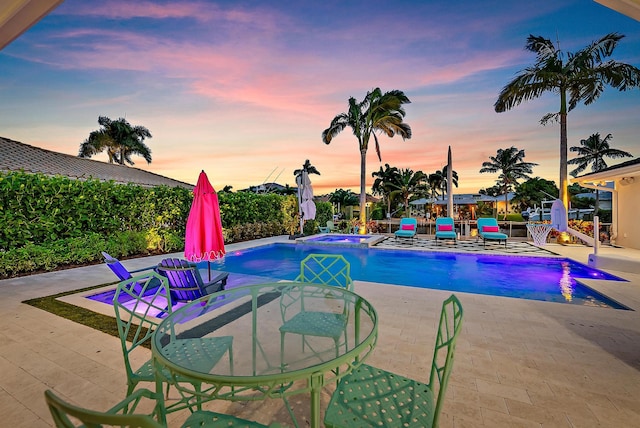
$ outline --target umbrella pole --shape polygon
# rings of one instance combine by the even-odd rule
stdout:
[[[209,259],[207,260],[208,266],[208,280],[210,283],[211,279],[211,270],[210,261]]]

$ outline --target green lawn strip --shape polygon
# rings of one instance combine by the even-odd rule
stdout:
[[[117,325],[115,318],[102,314],[94,312],[82,307],[77,306],[58,300],[59,297],[75,294],[111,285],[115,285],[117,283],[107,283],[76,290],[69,291],[48,296],[26,300],[21,302],[86,326],[116,337],[119,337]],[[148,348],[152,346],[145,341],[142,345]],[[134,332],[131,330],[129,340],[132,340]]]

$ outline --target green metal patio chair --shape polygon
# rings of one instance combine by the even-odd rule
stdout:
[[[328,337],[334,340],[337,355],[341,337],[344,336],[345,347],[347,340],[345,326],[348,316],[346,309],[339,313],[330,312],[306,311],[304,304],[304,290],[300,294],[284,293],[281,298],[281,307],[283,323],[280,328],[281,338],[281,356],[284,357],[284,346],[286,333],[302,335],[302,341],[303,351],[306,345],[313,349],[304,336]],[[353,291],[353,282],[350,276],[350,265],[342,255],[318,254],[311,254],[301,261],[301,269],[300,274],[295,281],[306,283],[316,283],[344,288]],[[301,305],[300,311],[291,318],[287,318],[287,309],[293,305]]]
[[[140,346],[150,341],[154,330],[158,325],[158,317],[164,314],[170,314],[172,308],[167,278],[155,272],[149,274],[133,277],[118,284],[113,300],[118,330],[121,341],[128,383],[127,395],[131,394],[139,382],[155,382],[154,365],[150,359],[137,369],[133,369],[130,356]],[[210,338],[177,340],[171,343],[171,349],[190,357],[196,354],[200,355],[204,364],[213,367],[228,351],[231,368],[233,367],[232,336]],[[169,379],[169,374],[165,374],[165,378]],[[139,287],[132,287],[135,283]]]
[[[325,414],[325,426],[329,428],[343,427],[347,428],[358,427],[417,427],[434,428],[438,427],[439,417],[452,368],[456,341],[461,329],[463,314],[462,306],[456,296],[452,295],[443,302],[428,385],[363,363],[351,373],[342,378],[333,394]]]
[[[140,389],[106,412],[102,412],[85,409],[68,403],[57,396],[50,390],[45,391],[45,399],[53,418],[55,426],[59,428],[74,428],[82,426],[90,428],[109,426],[135,428],[166,428],[165,424],[158,422],[158,414],[161,410],[158,405],[154,406],[154,411],[150,414],[134,413],[137,407],[143,399],[156,400],[156,404],[163,398],[149,390]],[[209,411],[196,411],[190,415],[180,427],[185,428],[205,427],[214,428],[232,427],[241,428],[267,428],[267,426],[256,422],[246,420],[232,416]],[[271,428],[279,427],[279,424],[271,424]]]

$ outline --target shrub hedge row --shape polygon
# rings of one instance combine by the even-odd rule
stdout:
[[[76,180],[58,176],[53,177],[22,172],[0,173],[0,278],[14,276],[31,272],[53,270],[63,266],[91,263],[101,259],[100,251],[107,251],[115,257],[174,252],[183,250],[186,222],[192,199],[192,192],[188,189],[163,186],[148,188],[136,185],[124,185],[92,179]],[[298,232],[297,197],[271,194],[234,193],[222,192],[218,194],[225,241],[228,243]],[[318,202],[318,223],[323,224],[331,217],[331,204]],[[316,229],[316,222],[308,222],[304,230],[312,234]]]

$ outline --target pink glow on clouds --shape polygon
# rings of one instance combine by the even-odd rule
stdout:
[[[359,191],[359,155],[355,138],[348,128],[328,146],[321,143],[320,134],[335,115],[346,110],[349,95],[360,99],[373,87],[402,89],[413,101],[405,110],[414,135],[411,140],[381,138],[382,162],[378,161],[372,145],[367,156],[367,189],[372,185],[371,173],[386,163],[429,173],[444,166],[448,145],[453,148],[454,168],[461,175],[459,192],[470,192],[493,185],[497,175],[478,173],[482,163],[499,148],[513,146],[526,149],[528,161],[539,163],[533,175],[557,179],[558,126],[541,127],[537,122],[542,115],[557,108],[557,100],[551,93],[501,115],[492,110],[499,89],[520,69],[532,62],[533,56],[522,49],[525,33],[514,43],[514,33],[539,30],[529,22],[569,6],[545,1],[533,10],[528,6],[509,3],[504,10],[480,16],[477,2],[460,5],[426,2],[403,6],[416,13],[402,13],[403,19],[395,19],[388,13],[367,15],[365,20],[340,15],[321,17],[328,20],[324,27],[317,26],[315,17],[299,13],[305,6],[282,8],[268,2],[243,7],[233,3],[197,2],[107,1],[94,4],[73,0],[67,0],[51,18],[79,17],[77,24],[50,30],[39,42],[39,50],[8,51],[10,56],[37,64],[40,68],[79,77],[115,89],[96,96],[95,91],[48,94],[50,101],[38,94],[38,107],[45,113],[34,115],[28,104],[20,117],[38,116],[37,125],[17,126],[11,119],[0,120],[9,138],[72,154],[91,130],[97,129],[97,115],[124,116],[132,123],[147,126],[155,137],[148,141],[154,160],[150,166],[135,158],[137,167],[194,183],[200,170],[205,169],[217,190],[230,183],[236,190],[263,182],[272,170],[282,171],[278,183],[294,185],[292,172],[308,158],[323,174],[312,178],[316,193],[326,193],[340,187]],[[619,121],[619,127],[607,131],[619,135],[637,135],[632,125],[637,117],[627,110],[606,117],[593,108],[579,108],[569,116],[570,138],[583,137]],[[55,129],[58,109],[69,123],[65,129]],[[634,142],[621,138],[619,148],[628,149]],[[174,21],[180,25],[165,32],[166,24]],[[320,3],[315,7],[326,14],[328,6]],[[383,28],[386,43],[380,43],[379,30]],[[341,5],[341,12],[347,15],[350,5]]]

